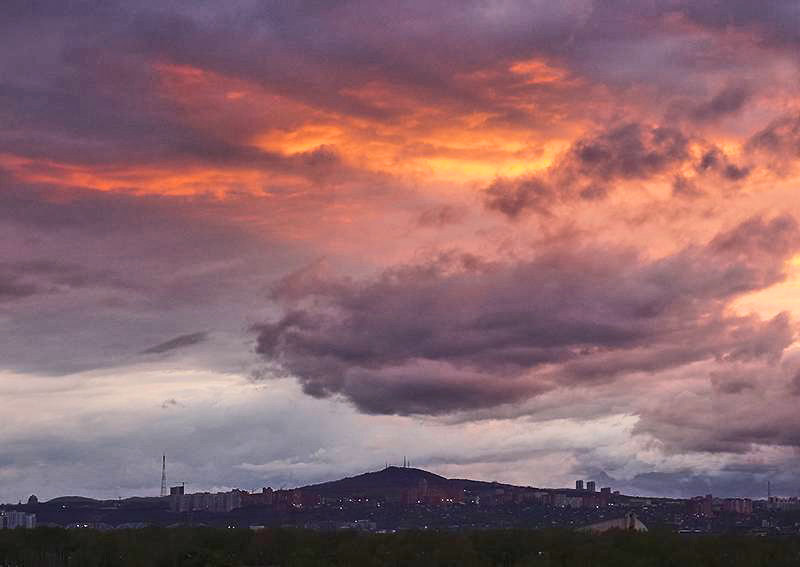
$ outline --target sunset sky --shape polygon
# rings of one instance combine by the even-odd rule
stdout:
[[[176,0],[108,2],[4,0],[0,28],[0,502],[74,494],[99,497],[157,495],[164,451],[170,483],[186,482],[188,491],[290,487],[373,470],[404,460],[442,475],[551,487],[586,478],[631,494],[765,496],[768,480],[776,494],[796,495],[800,487],[800,6],[796,0],[484,0],[336,1]]]

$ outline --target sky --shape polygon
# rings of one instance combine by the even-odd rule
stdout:
[[[0,502],[75,494],[105,498],[159,494],[161,456],[166,452],[168,481],[194,491],[293,487],[373,470],[401,461],[444,475],[546,487],[570,486],[581,477],[633,494],[688,496],[705,494],[765,497],[767,481],[776,495],[800,492],[800,198],[800,5],[794,0],[564,0],[254,1],[150,0],[115,2],[5,0],[0,27]]]

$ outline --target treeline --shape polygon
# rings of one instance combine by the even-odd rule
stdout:
[[[39,528],[35,530],[0,530],[0,567],[158,567],[273,566],[290,567],[313,566],[443,566],[630,567],[779,567],[800,565],[800,539],[795,537],[685,536],[669,532],[631,533],[621,532],[593,535],[561,530],[526,531],[516,530],[458,533],[423,531],[410,531],[393,534],[371,534],[351,532],[321,532],[286,529],[261,530],[198,528],[156,528],[102,532],[80,529]]]

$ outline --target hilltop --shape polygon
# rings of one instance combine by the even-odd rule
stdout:
[[[468,489],[475,491],[506,487],[512,487],[512,485],[481,481],[461,479],[450,479],[422,469],[407,467],[389,466],[379,471],[370,472],[333,481],[300,487],[300,491],[314,493],[324,497],[374,497],[391,495],[411,489],[415,489],[424,484],[430,489],[434,489],[446,491],[457,491]]]

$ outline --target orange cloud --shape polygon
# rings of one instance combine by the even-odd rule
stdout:
[[[180,66],[158,64],[156,68],[162,77],[166,96],[172,97],[192,124],[211,129],[211,121],[218,121],[216,133],[227,135],[226,126],[241,124],[240,114],[247,116],[248,124],[247,132],[238,132],[249,137],[238,142],[253,145],[265,151],[290,156],[324,147],[333,149],[349,165],[363,170],[451,183],[484,182],[498,175],[518,175],[545,167],[566,144],[566,140],[541,135],[524,124],[510,124],[491,111],[466,110],[448,102],[427,100],[425,94],[406,87],[393,85],[374,79],[362,85],[342,90],[339,94],[374,108],[402,114],[389,118],[350,115],[311,106],[301,101],[293,100],[263,85],[248,84],[206,71]],[[508,76],[525,75],[524,82],[557,82],[564,79],[565,72],[546,64],[527,61],[512,65],[513,69],[503,73]],[[209,118],[209,106],[217,109],[216,118]],[[230,119],[226,125],[223,120],[224,115]],[[533,72],[539,79],[529,79]],[[572,129],[564,123],[565,132]]]

